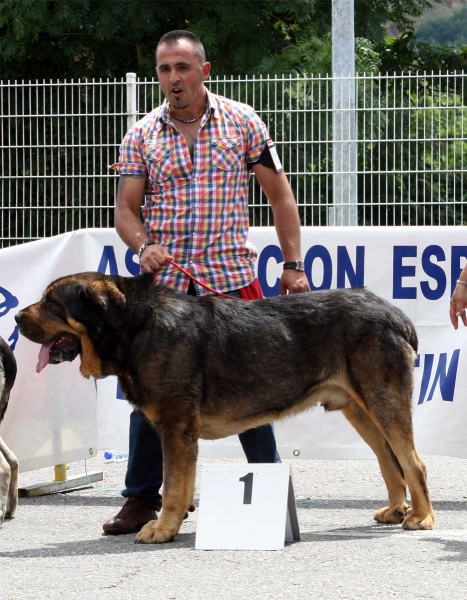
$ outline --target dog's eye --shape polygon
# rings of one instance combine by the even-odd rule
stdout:
[[[59,304],[53,300],[47,298],[45,301],[45,303],[48,309],[52,310],[54,312],[61,312],[61,308],[60,304]]]

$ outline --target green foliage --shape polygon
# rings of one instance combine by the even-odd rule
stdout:
[[[462,46],[467,44],[467,2],[465,4],[452,11],[452,14],[447,13],[446,8],[441,14],[437,13],[429,16],[418,26],[417,33],[419,40],[431,45],[445,45]]]
[[[263,60],[258,67],[257,72],[266,74],[285,73],[311,74],[318,75],[327,75],[332,73],[332,45],[331,34],[327,34],[321,37],[315,36],[300,41],[295,45],[288,48],[279,56],[271,56]],[[355,38],[355,58],[356,72],[363,73],[375,73],[380,70],[381,60],[374,44],[369,40],[362,38]]]
[[[408,31],[397,38],[388,38],[385,43],[380,49],[382,71],[392,73],[424,71],[429,72],[434,71],[451,72],[465,70],[467,66],[467,44],[458,48],[449,45],[441,46],[432,46],[419,41],[416,34],[412,31]]]
[[[0,4],[0,18],[2,66],[2,79],[73,79],[87,77],[121,77],[127,72],[135,72],[141,77],[154,75],[154,50],[161,35],[172,29],[188,29],[199,35],[205,45],[208,58],[213,66],[213,75],[257,73],[268,64],[268,73],[279,73],[290,71],[329,73],[331,17],[332,2],[327,0],[4,0]],[[429,0],[355,0],[355,29],[357,37],[368,40],[367,44],[379,44],[384,40],[386,22],[394,22],[402,31],[431,4]],[[378,61],[367,53],[364,68],[371,71]]]

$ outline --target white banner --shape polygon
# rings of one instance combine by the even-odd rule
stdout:
[[[421,451],[463,457],[467,456],[467,330],[463,327],[455,332],[448,317],[449,300],[456,280],[467,259],[467,233],[465,228],[437,227],[339,228],[302,228],[302,249],[306,273],[313,288],[320,289],[363,285],[400,307],[415,323],[419,339],[419,354],[415,371],[414,420],[417,447]],[[130,407],[122,397],[115,377],[97,381],[97,402],[94,382],[80,377],[77,363],[48,367],[39,376],[34,371],[39,346],[19,336],[13,318],[17,310],[39,299],[48,283],[59,276],[86,270],[131,276],[139,272],[138,262],[112,229],[88,229],[0,251],[0,333],[14,348],[18,364],[18,376],[1,430],[2,435],[18,456],[22,471],[89,457],[99,448],[127,448]],[[369,458],[372,453],[340,413],[325,414],[320,406],[307,413],[275,424],[277,442],[282,458]],[[258,276],[266,296],[277,294],[282,265],[282,258],[274,228],[251,228],[250,240],[258,249]],[[201,441],[200,455],[219,456],[244,456],[236,436],[212,442]]]

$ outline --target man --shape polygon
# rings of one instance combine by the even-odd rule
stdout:
[[[251,107],[211,94],[203,84],[211,72],[201,43],[193,33],[179,30],[164,34],[156,48],[156,70],[166,101],[133,126],[123,139],[119,162],[111,167],[121,171],[114,225],[123,241],[138,254],[142,273],[154,272],[156,280],[183,293],[202,295],[208,292],[165,261],[172,258],[199,280],[220,292],[251,299],[261,297],[254,272],[255,251],[246,243],[248,231],[248,180],[252,169],[272,206],[276,229],[286,265],[281,281],[281,294],[309,291],[309,285],[301,267],[299,216],[291,189],[276,157],[270,149],[271,142],[265,126]],[[129,460],[123,495],[129,499],[120,512],[103,525],[104,532],[111,534],[138,532],[148,521],[158,518],[155,511],[161,508],[162,460],[160,443],[156,432],[140,413],[136,411],[131,414]],[[272,426],[268,425],[242,433],[239,437],[249,462],[279,462]],[[146,195],[146,201],[142,209],[143,224],[140,218],[141,204]]]

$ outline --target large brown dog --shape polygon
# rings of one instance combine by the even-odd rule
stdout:
[[[18,485],[18,462],[16,457],[0,436],[0,525],[3,523],[4,519],[13,518],[15,511],[17,507],[18,497],[17,489]],[[7,408],[10,392],[15,380],[17,370],[15,356],[4,339],[0,337],[0,422],[1,422]]]
[[[209,296],[200,298],[181,295],[154,283],[149,275],[127,278],[88,272],[61,278],[50,284],[41,300],[15,315],[22,335],[42,345],[37,369],[81,355],[81,373],[86,377],[117,375],[127,399],[153,423],[161,436],[164,458],[163,508],[160,520],[148,523],[137,536],[138,542],[157,543],[172,541],[188,511],[193,509],[198,439],[220,438],[306,410],[320,402],[328,410],[340,410],[375,452],[388,490],[389,505],[375,513],[375,520],[384,523],[401,523],[405,529],[432,529],[435,520],[426,485],[426,469],[414,446],[412,423],[413,364],[418,341],[411,321],[398,309],[365,289],[323,291],[245,302]],[[412,509],[406,504],[406,482],[411,495]]]

